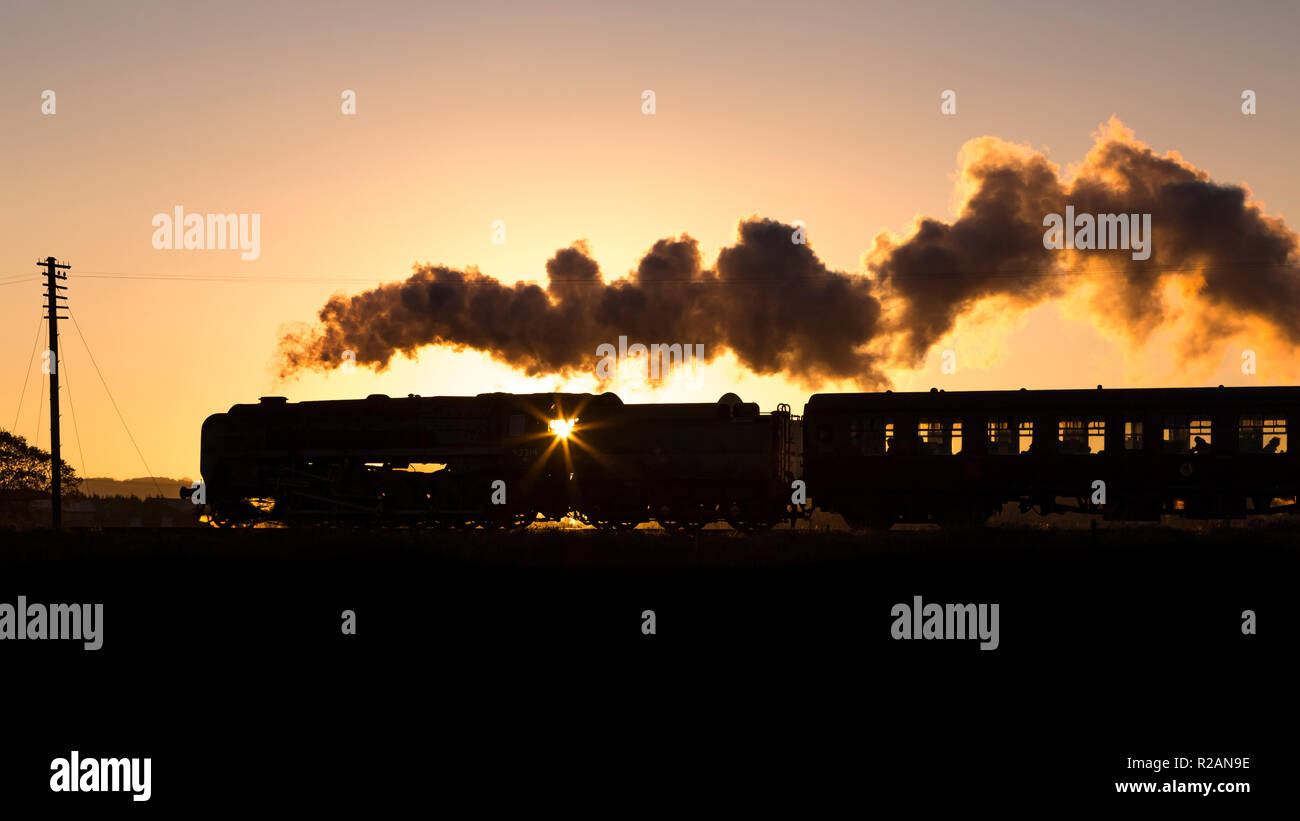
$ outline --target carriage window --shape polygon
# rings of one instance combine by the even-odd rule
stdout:
[[[1064,417],[1060,419],[1058,427],[1059,447],[1059,452],[1063,454],[1088,454],[1088,446],[1086,429],[1082,417]]]
[[[508,435],[511,437],[520,437],[524,435],[525,419],[522,414],[512,414],[509,418],[509,424]]]
[[[1071,416],[1061,418],[1058,426],[1059,452],[1063,454],[1077,454],[1100,453],[1104,448],[1105,427],[1103,419]]]
[[[878,418],[855,420],[850,427],[850,441],[853,452],[862,455],[882,455],[892,448],[894,427],[892,419]]]
[[[1208,450],[1212,442],[1211,421],[1208,417],[1177,414],[1165,415],[1162,436],[1164,448],[1168,452],[1180,453],[1201,452]]]
[[[1165,415],[1162,435],[1163,449],[1168,452],[1185,453],[1190,449],[1190,439],[1187,416],[1183,415]]]
[[[1286,417],[1282,416],[1241,416],[1239,422],[1239,449],[1244,453],[1285,453],[1287,446]]]
[[[1105,423],[1103,419],[1093,418],[1087,422],[1087,441],[1091,453],[1100,453],[1104,451],[1105,447]]]
[[[1189,434],[1191,438],[1191,451],[1196,452],[1207,450],[1212,443],[1212,424],[1209,418],[1195,418],[1189,419]]]
[[[878,455],[886,453],[893,449],[894,441],[894,424],[892,419],[885,419],[877,418],[872,420],[872,440],[879,449],[872,452]]]
[[[1143,446],[1143,421],[1127,421],[1125,424],[1124,446],[1126,450],[1142,450]]]
[[[988,445],[988,454],[993,455],[1011,455],[1016,453],[1016,443],[1011,431],[1009,420],[1004,416],[989,418],[987,431]]]
[[[918,424],[918,436],[921,453],[929,455],[953,455],[960,452],[962,445],[962,424],[960,419],[932,417],[922,417]]]
[[[1032,419],[1021,419],[1018,423],[1019,447],[1019,453],[1023,454],[1029,452],[1032,448],[1034,423]]]
[[[944,452],[946,444],[941,420],[936,417],[924,417],[919,420],[918,427],[918,435],[921,452],[927,454],[935,454]]]

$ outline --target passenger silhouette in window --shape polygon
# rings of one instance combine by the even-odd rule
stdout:
[[[1194,440],[1195,442],[1194,446],[1191,450],[1192,453],[1208,453],[1210,449],[1210,445],[1201,436],[1196,436]]]
[[[1262,452],[1267,453],[1275,453],[1277,452],[1281,442],[1280,437],[1276,436],[1272,437],[1264,448]]]

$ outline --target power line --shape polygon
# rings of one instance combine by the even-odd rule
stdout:
[[[19,402],[16,411],[15,421],[12,430],[17,434],[22,402],[24,401],[26,389],[29,380],[35,353],[39,342],[40,333],[45,321],[43,314],[38,323],[38,327],[33,345],[32,352],[29,358],[29,364],[24,374],[24,380]]]
[[[151,281],[199,281],[222,282],[326,284],[330,283],[347,284],[366,284],[373,285],[383,280],[375,277],[363,278],[276,275],[260,276],[213,274],[159,274],[136,272],[79,272],[77,278],[146,280]],[[34,277],[27,276],[7,281],[0,281],[0,285],[13,284],[34,280]]]
[[[131,442],[142,462],[158,493],[159,497],[163,496],[162,492],[150,467],[145,459],[121,413],[102,374],[75,317],[69,309],[69,317],[73,322],[80,338],[114,408]]]
[[[41,421],[43,417],[43,413],[44,403],[38,401],[38,417],[36,425],[36,431],[33,442],[39,448],[39,437],[41,430]]]
[[[65,386],[68,392],[70,409],[74,424],[74,432],[76,436],[81,463],[83,478],[88,478],[88,470],[84,456],[84,451],[75,412],[75,406],[70,387],[70,381],[69,374],[66,367],[66,355],[62,355],[59,367],[63,368],[63,374],[65,381]]]
[[[201,281],[224,282],[275,283],[294,283],[317,284],[327,283],[374,284],[376,279],[302,277],[288,276],[251,276],[229,275],[178,275],[106,272],[97,273],[89,272],[78,272],[78,278],[147,280],[152,281]]]

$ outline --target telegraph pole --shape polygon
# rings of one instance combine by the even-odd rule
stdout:
[[[50,380],[51,467],[51,482],[52,526],[55,531],[61,530],[61,467],[59,421],[58,376],[58,345],[57,322],[60,317],[58,311],[67,306],[57,301],[68,299],[57,292],[68,288],[58,284],[58,280],[67,280],[67,275],[58,272],[70,269],[70,265],[57,263],[55,257],[48,257],[37,264],[44,266],[47,282],[47,316],[49,327],[48,365]]]

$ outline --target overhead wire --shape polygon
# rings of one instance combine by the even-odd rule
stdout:
[[[98,375],[113,406],[132,444],[154,485],[159,497],[164,496],[154,474],[132,434],[112,394],[83,333],[73,313],[69,310],[69,315],[97,374]]]
[[[41,329],[44,327],[45,317],[43,314],[38,322],[38,326],[31,353],[28,366],[24,373],[24,380],[12,430],[17,435],[19,418],[22,404],[25,398],[26,387],[29,381],[35,354],[39,342]]]
[[[70,410],[74,426],[74,432],[76,436],[81,465],[82,476],[83,480],[89,476],[75,411],[75,406],[71,392],[69,372],[66,366],[66,354],[61,354],[59,367],[63,368],[62,374],[64,378],[62,384],[67,391]]]

